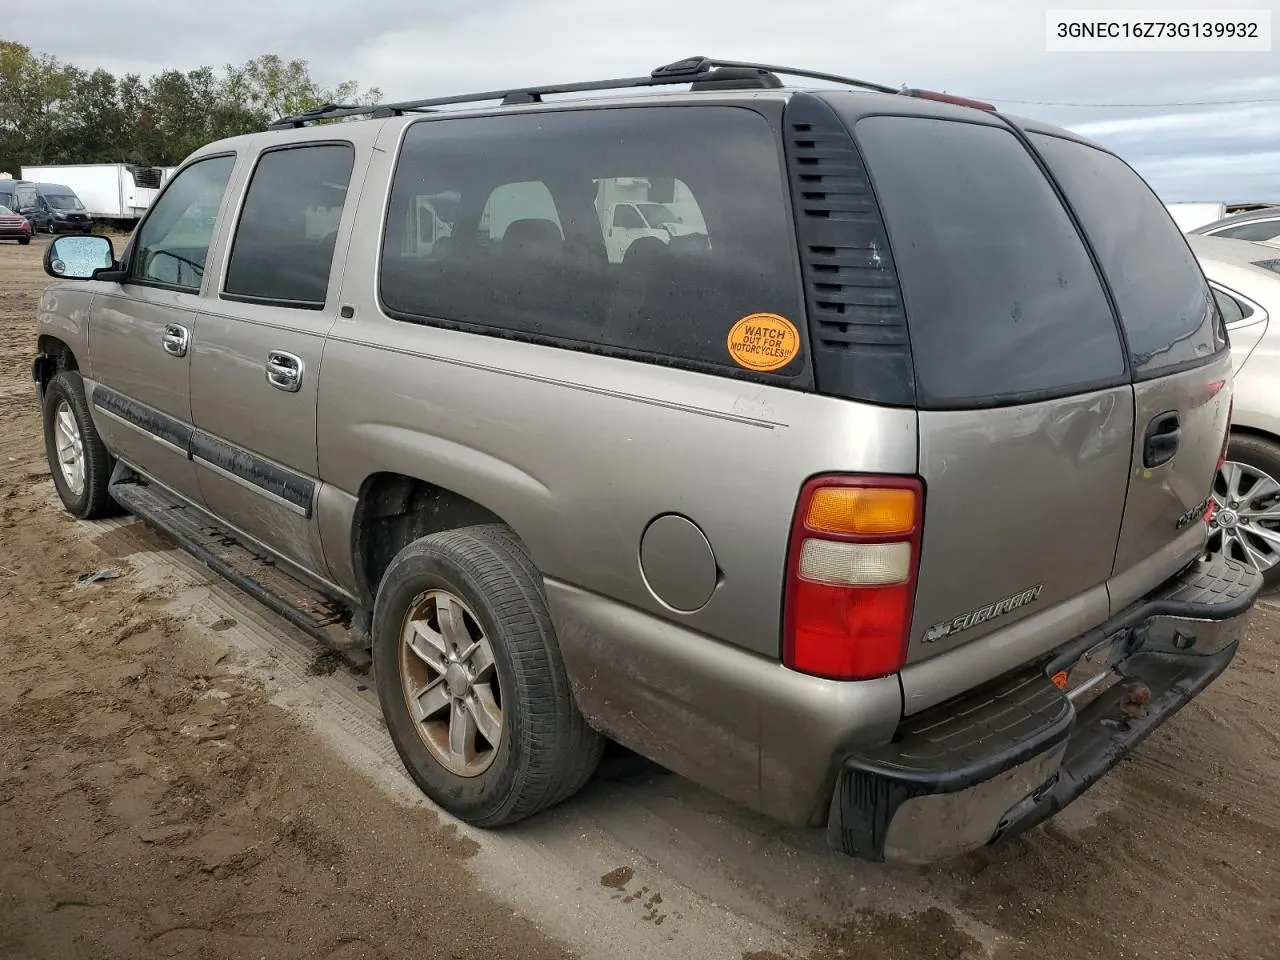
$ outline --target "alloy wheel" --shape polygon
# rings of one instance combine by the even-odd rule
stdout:
[[[474,612],[457,596],[446,590],[429,590],[415,598],[404,619],[400,640],[400,669],[403,692],[418,735],[433,757],[450,772],[461,777],[479,776],[493,763],[503,736],[504,721],[502,692],[495,665],[492,646]]]
[[[1213,492],[1215,510],[1210,522],[1209,551],[1248,564],[1263,574],[1280,562],[1280,483],[1261,470],[1241,462],[1227,461],[1216,476]]]

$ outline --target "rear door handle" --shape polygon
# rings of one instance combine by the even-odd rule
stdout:
[[[1180,417],[1177,411],[1168,411],[1153,418],[1146,431],[1144,442],[1143,458],[1144,466],[1150,468],[1163,464],[1171,460],[1176,453],[1180,440]]]
[[[269,353],[266,365],[266,379],[274,387],[286,392],[296,392],[301,388],[303,377],[303,361],[295,355],[282,351],[273,350]]]
[[[184,326],[177,324],[166,324],[162,340],[163,350],[175,357],[182,357],[187,354],[190,340],[189,331]]]

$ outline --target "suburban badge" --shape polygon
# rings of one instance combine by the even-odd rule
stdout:
[[[975,609],[953,619],[933,625],[924,633],[923,642],[930,643],[967,630],[1036,601],[1041,593],[1044,584],[1038,584],[1033,587],[1025,589],[1011,596]]]

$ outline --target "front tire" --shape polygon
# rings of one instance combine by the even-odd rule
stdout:
[[[1246,434],[1232,434],[1229,443],[1226,462],[1216,478],[1214,487],[1215,513],[1211,521],[1209,547],[1210,553],[1223,553],[1260,571],[1263,575],[1265,590],[1280,586],[1280,446],[1268,439]]]
[[[19,238],[18,241],[19,245],[25,246],[30,244],[30,238]]]
[[[108,491],[112,467],[111,459],[92,421],[81,377],[76,371],[62,371],[54,376],[46,388],[43,405],[44,432],[46,452],[55,487],[67,511],[81,520],[93,520],[113,514],[116,509]]]
[[[586,783],[600,761],[604,739],[587,725],[574,702],[536,568],[512,533],[502,525],[482,525],[437,533],[408,544],[390,563],[378,591],[373,618],[373,663],[380,702],[393,743],[413,779],[431,799],[458,818],[481,827],[496,827],[521,820],[570,797]]]

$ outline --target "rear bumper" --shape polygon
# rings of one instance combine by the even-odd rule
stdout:
[[[890,744],[844,759],[830,806],[828,842],[847,854],[875,860],[927,862],[950,857],[1023,832],[1057,813],[1096,782],[1155,729],[1212,682],[1231,662],[1262,582],[1260,575],[1222,558],[1195,563],[1145,599],[1059,650],[1050,660],[904,720]],[[1113,686],[1090,693],[1071,688],[1065,694],[1049,678],[1063,670],[1071,671],[1086,655],[1103,656]]]

